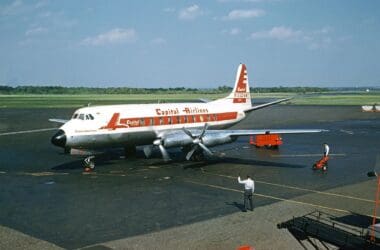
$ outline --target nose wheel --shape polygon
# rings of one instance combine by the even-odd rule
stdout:
[[[86,172],[90,172],[94,170],[95,168],[95,164],[94,160],[95,156],[90,156],[86,158],[85,158],[83,163],[84,171]]]

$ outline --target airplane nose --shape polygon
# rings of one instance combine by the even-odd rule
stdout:
[[[62,147],[64,148],[66,144],[66,135],[64,131],[65,130],[58,130],[58,132],[54,135],[53,136],[51,139],[51,143],[55,145],[56,146]]]

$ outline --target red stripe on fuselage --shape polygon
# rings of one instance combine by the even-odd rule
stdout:
[[[119,119],[120,117],[120,113],[114,113],[107,125],[100,128],[101,129],[110,129],[114,130],[120,128],[146,127],[151,126],[159,126],[166,125],[183,124],[196,123],[209,122],[224,121],[233,120],[237,118],[237,112],[225,112],[223,113],[204,114],[184,115],[165,116],[147,117],[123,118]]]
[[[121,119],[119,124],[118,125],[120,114],[121,113],[114,113],[107,125],[100,128],[101,129],[110,129],[114,130],[118,128],[126,128],[127,126],[121,124]]]

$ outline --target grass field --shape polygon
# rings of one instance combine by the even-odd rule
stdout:
[[[199,94],[144,94],[120,95],[113,95],[0,95],[0,108],[76,108],[86,106],[90,103],[92,105],[121,104],[142,103],[175,102],[188,102],[195,101],[201,98],[212,100],[226,96],[228,94],[209,94],[205,95]],[[260,102],[260,99],[274,99],[290,97],[295,97],[289,103],[295,105],[365,105],[369,104],[380,103],[380,92],[360,93],[349,93],[331,92],[311,94],[277,93],[252,93],[253,102]]]

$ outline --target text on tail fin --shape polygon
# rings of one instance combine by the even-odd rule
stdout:
[[[233,103],[246,103],[248,100],[250,103],[250,99],[248,79],[247,70],[245,64],[241,64],[238,69],[235,85],[233,92]]]

